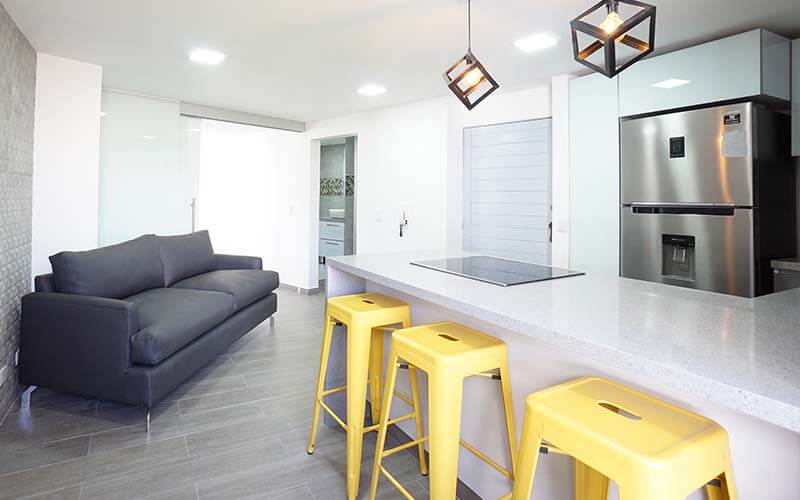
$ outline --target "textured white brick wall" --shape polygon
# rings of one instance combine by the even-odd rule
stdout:
[[[19,344],[20,297],[30,290],[31,241],[34,107],[35,93],[36,52],[0,4],[0,420],[11,402],[18,392],[17,373],[14,363],[14,356]]]

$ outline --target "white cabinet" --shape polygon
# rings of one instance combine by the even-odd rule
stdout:
[[[792,42],[792,147],[793,155],[800,156],[800,39],[797,39]]]
[[[790,76],[791,40],[765,30],[758,29],[640,61],[619,75],[619,93],[620,117],[762,95],[786,101],[790,100]]]
[[[344,241],[345,237],[345,226],[344,222],[340,222],[320,221],[319,226],[319,237],[322,239],[337,240]]]
[[[323,257],[342,256],[344,255],[344,242],[332,240],[320,239],[319,242],[319,255]]]

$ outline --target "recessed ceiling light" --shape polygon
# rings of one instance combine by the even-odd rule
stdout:
[[[199,64],[216,65],[222,62],[227,57],[223,53],[211,50],[203,49],[194,49],[189,55],[190,60]]]
[[[103,117],[108,115],[108,113],[106,112],[102,112],[101,110],[100,115],[100,117]]]
[[[145,135],[144,137],[143,135],[143,139],[152,140],[154,140],[158,138],[154,136]]]
[[[521,50],[528,53],[537,51],[552,47],[556,45],[557,41],[553,36],[546,34],[535,34],[515,41],[514,44]]]
[[[374,84],[368,84],[359,88],[357,91],[359,94],[367,96],[376,96],[385,93],[387,89],[382,86]]]
[[[667,89],[671,89],[677,87],[691,83],[692,82],[688,80],[676,79],[672,78],[652,84],[652,87]]]

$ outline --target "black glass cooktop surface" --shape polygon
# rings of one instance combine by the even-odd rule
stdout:
[[[586,273],[566,269],[558,268],[518,261],[486,256],[469,256],[469,257],[411,262],[411,264],[422,267],[502,286],[509,286],[555,279],[582,275]]]

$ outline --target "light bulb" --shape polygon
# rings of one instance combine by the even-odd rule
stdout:
[[[469,87],[473,86],[480,82],[484,77],[482,73],[479,68],[474,68],[467,73],[464,77],[462,81]]]
[[[612,34],[624,23],[618,12],[612,10],[605,19],[599,26],[606,34]]]

